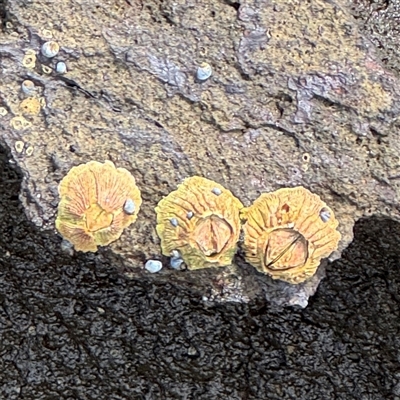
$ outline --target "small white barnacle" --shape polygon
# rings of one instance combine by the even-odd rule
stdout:
[[[181,258],[181,253],[177,250],[172,250],[171,253],[171,257],[174,258]]]
[[[204,81],[208,79],[212,74],[212,70],[211,66],[207,63],[202,63],[198,68],[196,74],[196,78],[200,81]]]
[[[170,221],[171,225],[175,227],[179,226],[178,225],[178,220],[175,218],[171,218]]]
[[[124,206],[123,208],[125,213],[131,215],[135,213],[136,208],[135,204],[133,200],[129,198],[125,201]]]
[[[66,62],[61,61],[59,62],[57,62],[55,69],[56,73],[61,74],[65,74],[67,71],[67,67],[65,63]]]
[[[60,245],[62,251],[69,254],[69,255],[73,255],[73,244],[67,240],[63,239]]]
[[[30,156],[32,155],[34,151],[34,147],[31,145],[27,147],[25,151],[26,156]]]
[[[21,85],[21,91],[25,94],[29,96],[33,96],[34,95],[36,91],[36,87],[34,83],[30,80],[24,80]]]
[[[217,188],[213,188],[212,191],[212,193],[216,195],[217,196],[221,195],[222,192],[221,189],[220,189],[216,187]]]
[[[163,267],[161,262],[157,260],[148,260],[145,264],[145,268],[148,272],[152,273],[156,273],[160,271],[162,268]]]
[[[321,220],[325,223],[328,222],[331,217],[331,214],[329,209],[324,207],[320,210],[319,216],[320,215]]]
[[[177,250],[172,250],[171,253],[170,265],[172,269],[180,270],[184,269],[184,261],[181,256],[181,253]]]
[[[41,48],[41,54],[46,57],[48,58],[52,58],[56,56],[58,54],[59,50],[59,46],[57,42],[53,41],[48,41],[43,44]]]
[[[172,257],[170,260],[170,267],[176,270],[180,270],[184,269],[184,260],[181,258],[176,258]]]
[[[15,149],[17,153],[22,153],[23,149],[24,149],[25,143],[22,141],[16,141],[14,147],[15,145]]]

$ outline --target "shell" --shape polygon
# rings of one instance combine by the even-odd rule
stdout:
[[[42,45],[41,50],[42,55],[48,58],[52,58],[54,57],[58,54],[59,50],[59,45],[57,42],[53,41],[49,41],[47,42],[46,42]]]
[[[23,149],[24,149],[25,143],[22,141],[16,141],[14,145],[15,149],[17,153],[22,153]]]
[[[36,63],[36,54],[34,50],[32,49],[28,49],[25,53],[24,57],[22,62],[23,66],[29,69],[33,69],[35,67]]]
[[[30,156],[32,155],[34,151],[34,147],[32,146],[28,146],[25,151],[26,156]]]
[[[196,78],[201,81],[204,81],[211,77],[212,73],[212,69],[210,65],[207,63],[202,63],[198,68],[196,74]]]
[[[67,71],[67,67],[65,63],[61,61],[56,63],[55,71],[59,74],[65,74]]]
[[[156,273],[160,271],[161,270],[163,266],[161,262],[162,261],[154,260],[148,260],[145,264],[145,268],[148,272],[152,273]]]
[[[72,243],[76,249],[85,252],[97,250],[97,246],[105,246],[118,239],[121,235],[123,230],[136,220],[141,203],[140,191],[136,185],[134,177],[124,168],[116,168],[112,162],[106,160],[104,164],[94,161],[72,168],[59,184],[59,194],[61,199],[58,208],[58,213],[56,221],[56,228],[64,238]],[[133,201],[135,205],[134,214],[124,213],[124,207],[128,199]]]
[[[243,227],[244,233],[244,250],[246,260],[260,271],[269,275],[274,279],[279,279],[294,284],[300,283],[314,275],[322,258],[326,258],[337,248],[341,235],[337,230],[338,222],[335,218],[332,210],[315,194],[302,187],[280,189],[271,193],[262,194],[249,208],[242,210],[242,216],[246,221]]]
[[[125,201],[123,209],[125,213],[131,215],[135,213],[136,207],[135,202],[131,199],[129,198]]]
[[[21,111],[23,114],[34,115],[38,115],[41,109],[41,105],[39,100],[34,97],[30,97],[25,99],[20,103],[19,107]]]
[[[156,208],[157,216],[157,233],[161,240],[162,253],[167,256],[174,254],[180,254],[188,269],[192,270],[209,267],[214,267],[230,265],[237,248],[240,231],[240,210],[244,207],[241,203],[231,192],[215,182],[198,176],[185,179],[176,190],[160,201]],[[219,195],[215,194],[215,190],[221,191]]]
[[[21,85],[21,89],[24,94],[29,96],[33,96],[34,95],[36,91],[36,87],[34,83],[30,80],[24,80]]]
[[[48,75],[52,73],[52,69],[49,67],[45,65],[40,66],[42,67],[42,69],[43,73],[48,74]]]
[[[32,126],[33,125],[22,116],[16,116],[10,120],[10,126],[14,129],[18,131],[24,130]]]

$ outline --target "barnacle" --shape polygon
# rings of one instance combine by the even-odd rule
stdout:
[[[25,143],[22,141],[16,141],[14,145],[15,149],[17,153],[22,153],[23,149],[24,149]]]
[[[60,48],[58,43],[54,41],[50,41],[46,42],[42,45],[41,50],[42,55],[48,58],[52,58],[56,56],[58,53]]]
[[[198,68],[196,72],[196,78],[200,81],[204,81],[208,79],[212,74],[212,70],[211,66],[207,63],[202,63]]]
[[[104,164],[94,161],[72,168],[59,185],[60,200],[56,222],[56,227],[63,237],[72,243],[77,251],[96,251],[98,246],[106,246],[120,237],[124,229],[136,220],[141,203],[140,191],[136,185],[134,177],[124,168],[116,168],[112,162],[106,160]],[[124,210],[127,202],[135,205],[134,210],[128,213]]]
[[[156,208],[157,216],[157,233],[161,240],[162,253],[168,256],[179,254],[189,269],[193,270],[202,268],[223,266],[230,265],[236,251],[240,230],[240,210],[243,206],[239,200],[228,190],[221,185],[205,178],[195,176],[184,180],[177,190],[171,193],[165,198],[161,200]]]
[[[28,49],[25,53],[24,57],[22,62],[23,66],[29,69],[33,69],[35,67],[36,63],[36,54],[34,50],[32,49]]]
[[[243,227],[244,233],[244,248],[246,260],[260,271],[269,275],[274,279],[279,279],[293,284],[300,283],[314,275],[322,258],[328,257],[337,248],[341,235],[337,230],[338,222],[335,218],[332,210],[315,194],[302,187],[280,189],[271,193],[264,193],[247,209],[242,210],[242,217],[247,220]]]
[[[21,89],[24,94],[29,96],[33,96],[35,93],[37,88],[36,87],[34,83],[30,80],[24,80],[21,85]]]
[[[16,116],[10,120],[10,126],[17,131],[24,130],[30,127],[32,124],[28,121],[22,116]]]
[[[19,106],[22,113],[32,115],[38,115],[40,111],[41,107],[40,101],[36,98],[34,97],[30,97],[25,99],[21,102]]]
[[[65,74],[67,71],[67,67],[65,63],[66,62],[60,61],[56,63],[55,71],[59,74]]]

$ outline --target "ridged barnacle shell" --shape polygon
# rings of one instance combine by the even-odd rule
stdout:
[[[118,239],[121,235],[123,230],[136,220],[141,203],[140,192],[132,175],[125,168],[116,168],[112,162],[106,160],[104,164],[94,161],[72,168],[60,183],[59,190],[60,200],[56,222],[56,227],[62,236],[73,244],[76,249],[84,252],[97,250],[97,246],[105,246]],[[135,204],[134,212],[125,212],[125,206],[126,202]],[[131,206],[129,211],[133,211]]]
[[[314,275],[322,258],[328,257],[337,248],[341,235],[336,229],[338,224],[331,209],[315,194],[302,187],[280,189],[271,193],[263,193],[249,208],[242,210],[242,216],[246,221],[243,227],[244,233],[244,248],[246,260],[260,271],[269,275],[274,279],[278,279],[295,284],[300,283]]]
[[[54,57],[58,54],[59,50],[59,45],[57,42],[53,41],[49,41],[47,42],[46,42],[42,45],[41,50],[42,55],[48,58],[52,58]]]
[[[237,248],[240,231],[240,210],[243,206],[239,200],[228,190],[221,185],[205,178],[196,176],[185,179],[178,189],[160,201],[156,208],[157,216],[157,233],[161,240],[162,253],[167,256],[174,254],[179,254],[189,269],[193,270],[202,268],[223,266],[230,265]]]

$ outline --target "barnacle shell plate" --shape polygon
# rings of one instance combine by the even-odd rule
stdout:
[[[49,41],[47,42],[46,42],[42,45],[41,50],[42,55],[48,58],[52,58],[54,57],[58,54],[59,50],[59,45],[57,42],[53,41]]]
[[[112,162],[108,161],[103,163],[92,161],[72,168],[59,184],[59,194],[61,199],[58,208],[58,215],[56,221],[56,227],[62,236],[73,244],[76,249],[84,252],[97,250],[97,246],[104,246],[118,239],[121,235],[123,230],[136,220],[141,203],[140,192],[132,175],[125,168],[116,168]],[[135,203],[135,211],[127,214],[123,209],[127,201]]]
[[[202,63],[198,68],[196,72],[196,76],[198,80],[203,81],[204,81],[211,77],[212,73],[212,69],[209,63]]]
[[[271,193],[262,194],[250,207],[242,211],[242,217],[247,220],[243,227],[244,233],[244,248],[246,260],[260,271],[269,275],[274,279],[279,279],[294,284],[300,283],[314,275],[322,258],[328,257],[337,248],[341,235],[337,230],[338,222],[335,218],[332,210],[315,194],[302,187],[280,189]]]
[[[240,210],[243,206],[239,200],[228,190],[221,185],[205,178],[195,176],[184,180],[177,190],[171,193],[165,198],[161,200],[156,208],[157,216],[157,233],[161,240],[162,253],[167,256],[179,252],[188,269],[192,270],[204,268],[230,265],[237,248],[240,231]]]

